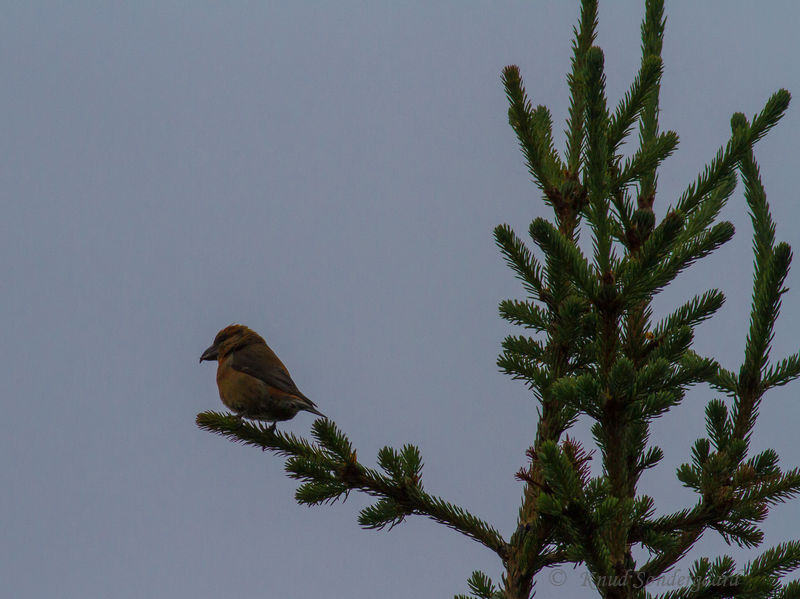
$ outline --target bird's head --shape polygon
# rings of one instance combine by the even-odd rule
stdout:
[[[216,336],[212,345],[204,351],[200,358],[200,362],[207,360],[209,361],[218,360],[236,349],[255,343],[265,344],[263,338],[254,331],[243,325],[233,324],[222,329]]]

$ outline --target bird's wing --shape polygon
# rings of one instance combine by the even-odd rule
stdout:
[[[231,367],[239,371],[259,379],[268,385],[286,393],[293,395],[310,402],[299,390],[289,374],[279,361],[277,364],[271,363],[269,354],[258,345],[250,345],[237,350],[232,354]]]

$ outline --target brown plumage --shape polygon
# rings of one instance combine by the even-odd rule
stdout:
[[[222,402],[235,413],[246,418],[276,422],[291,419],[301,410],[325,417],[311,400],[299,391],[285,366],[260,335],[243,325],[233,324],[221,330],[210,347],[203,352],[199,360],[219,361],[216,378]]]

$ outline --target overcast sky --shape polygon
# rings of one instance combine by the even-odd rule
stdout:
[[[509,329],[497,315],[498,301],[523,294],[492,242],[492,227],[506,221],[523,234],[532,218],[549,214],[531,183],[507,119],[500,74],[504,64],[519,63],[531,99],[551,107],[562,150],[571,34],[578,2],[158,2],[3,2],[0,11],[2,221],[0,225],[4,407],[0,427],[0,579],[5,596],[18,598],[153,597],[453,597],[476,567],[498,578],[501,564],[487,549],[435,523],[415,517],[388,533],[362,530],[355,524],[362,497],[326,508],[299,507],[280,459],[196,429],[196,412],[220,408],[212,365],[196,363],[219,329],[235,321],[259,331],[286,363],[299,387],[347,432],[367,465],[383,444],[418,443],[423,455],[425,488],[474,511],[507,535],[513,530],[522,487],[513,476],[532,440],[537,408],[524,386],[499,373],[494,360]],[[733,111],[753,115],[779,86],[796,93],[787,117],[756,149],[780,238],[796,246],[800,70],[797,65],[799,5],[793,1],[754,2],[668,2],[661,124],[680,133],[681,146],[660,173],[659,218],[726,140]],[[750,229],[740,188],[724,213],[737,227],[736,239],[682,277],[657,303],[667,309],[712,286],[724,290],[729,300],[714,321],[700,327],[697,349],[736,369],[743,353],[751,279]],[[682,407],[655,423],[653,439],[665,449],[665,461],[643,481],[663,513],[694,502],[673,475],[704,427],[700,414],[712,393],[703,386],[690,393]],[[598,43],[605,49],[609,98],[615,104],[633,79],[639,60],[639,2],[604,2]],[[753,441],[756,448],[775,447],[787,468],[799,465],[797,385],[769,394]],[[800,346],[799,271],[792,272],[772,355],[780,359]],[[767,545],[800,536],[800,503],[778,507],[766,523]],[[591,596],[578,571],[568,570],[567,586],[556,588],[543,575],[536,597]],[[307,435],[313,417],[302,414],[281,428]],[[713,556],[725,548],[718,537],[708,533],[699,549]],[[575,434],[590,441],[583,422]]]

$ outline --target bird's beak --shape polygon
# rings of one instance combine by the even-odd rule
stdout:
[[[204,351],[200,358],[200,362],[205,360],[210,361],[217,360],[218,356],[218,349],[216,345],[212,345]]]

